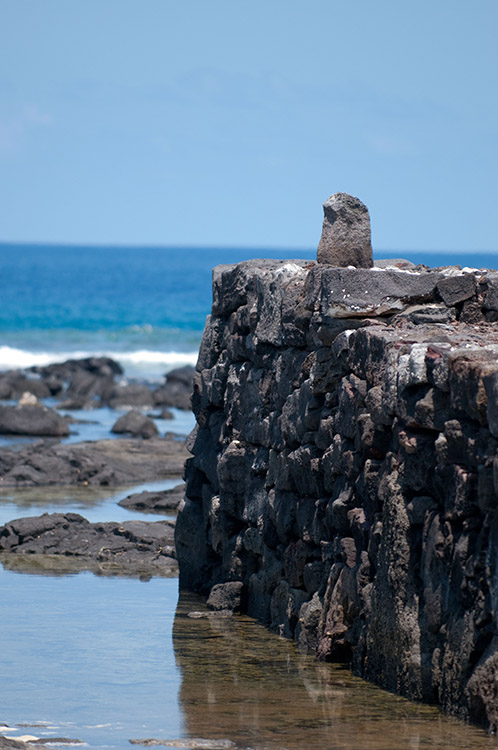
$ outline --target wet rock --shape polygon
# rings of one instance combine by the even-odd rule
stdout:
[[[66,421],[56,411],[41,404],[30,392],[23,396],[17,406],[0,406],[0,433],[5,434],[62,437],[69,435],[69,429]]]
[[[239,580],[220,584],[218,584],[212,587],[207,602],[207,606],[213,610],[217,610],[240,611],[242,602],[244,585]]]
[[[236,744],[230,740],[226,739],[205,739],[201,738],[179,739],[172,740],[147,738],[149,739],[130,739],[129,742],[134,745],[151,746],[160,746],[177,748],[181,748],[187,750],[231,750],[236,748]]]
[[[146,416],[136,409],[132,409],[118,419],[112,427],[111,432],[118,434],[129,434],[137,437],[150,438],[158,435],[158,430],[153,420]]]
[[[334,266],[344,267],[352,265],[358,268],[371,268],[373,263],[371,240],[370,220],[367,207],[357,198],[344,193],[335,193],[323,204],[324,214],[322,233],[317,254],[318,263]]]
[[[185,492],[185,486],[181,484],[171,489],[157,492],[146,491],[130,495],[119,502],[118,505],[126,508],[139,510],[143,512],[160,513],[177,510],[180,503],[183,499]]]
[[[152,438],[146,441],[139,439],[106,440],[66,445],[39,442],[19,449],[8,448],[0,449],[0,487],[61,485],[124,486],[166,478],[182,476],[185,460],[189,456],[184,443],[172,435],[162,438]]]
[[[159,412],[157,413],[150,413],[146,415],[152,419],[159,419],[170,420],[174,419],[174,415],[171,411],[171,410],[166,407]]]
[[[101,572],[107,570],[110,574],[122,570],[135,575],[172,575],[177,569],[174,545],[174,524],[169,521],[146,522],[142,521],[91,523],[77,513],[54,513],[14,520],[0,528],[0,552],[4,555],[20,555],[24,557],[43,555],[70,557],[82,569],[95,569],[96,565]]]

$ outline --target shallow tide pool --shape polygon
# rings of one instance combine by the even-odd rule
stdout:
[[[498,741],[482,731],[441,716],[435,708],[417,705],[387,693],[351,675],[347,668],[325,664],[298,653],[292,642],[278,638],[250,618],[237,616],[228,619],[191,617],[192,612],[205,609],[202,601],[190,593],[178,596],[178,579],[154,578],[146,582],[122,577],[102,577],[86,572],[73,575],[54,576],[11,572],[0,567],[0,720],[9,724],[11,736],[30,734],[40,737],[62,736],[80,739],[96,750],[127,748],[131,739],[155,738],[171,747],[189,747],[188,739],[225,740],[226,747],[274,750],[313,748],[320,750],[478,750],[498,748]],[[11,491],[7,511],[15,510],[14,518],[25,515],[27,507],[40,513],[53,507],[53,496],[27,499],[25,491]],[[116,520],[117,494],[101,497],[79,498],[79,512],[89,516],[88,510],[97,509],[99,520]],[[60,497],[60,510],[68,508]],[[135,517],[154,518],[135,513]]]

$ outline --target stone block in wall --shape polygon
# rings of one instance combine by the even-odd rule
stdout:
[[[451,404],[452,408],[462,411],[469,417],[483,424],[487,424],[486,403],[486,392],[482,377],[498,371],[498,361],[496,355],[489,351],[484,350],[465,350],[461,349],[449,355],[449,380]]]
[[[244,511],[245,492],[250,481],[251,468],[257,449],[254,447],[245,445],[238,440],[232,440],[220,456],[215,464],[218,482],[220,502],[222,511],[235,518],[241,519]]]
[[[196,368],[199,371],[213,367],[223,349],[224,337],[226,322],[222,319],[209,315],[207,318],[201,342]]]
[[[483,381],[486,397],[486,414],[487,420],[491,434],[496,438],[498,438],[498,370],[483,376]]]
[[[314,592],[311,600],[303,604],[299,612],[298,624],[296,628],[295,638],[298,644],[300,650],[306,653],[316,654],[318,649],[318,630],[323,608],[322,602],[318,594]]]
[[[213,299],[212,314],[226,318],[238,308],[247,303],[252,287],[251,283],[255,269],[264,266],[271,267],[272,261],[252,261],[235,265],[218,265],[213,270]]]
[[[282,580],[275,589],[272,595],[270,608],[271,614],[271,630],[281,636],[292,638],[299,619],[299,613],[302,606],[308,599],[307,593],[299,589],[292,588],[286,581]]]
[[[352,374],[342,379],[338,391],[338,409],[334,419],[334,426],[335,432],[345,437],[352,439],[355,437],[357,426],[357,420],[360,414],[364,413],[364,401],[367,390],[367,385],[365,381]]]
[[[475,275],[471,273],[461,273],[463,274],[448,275],[441,279],[437,285],[437,289],[445,304],[450,307],[462,302],[474,296],[477,288]]]
[[[493,311],[498,311],[498,273],[494,272],[486,273],[484,282],[485,288],[485,293],[483,306],[488,310]]]
[[[203,513],[201,505],[192,501],[187,497],[182,501],[179,514],[175,528],[175,545],[177,557],[180,566],[179,585],[183,588],[207,593],[210,584],[217,575],[213,572],[219,564],[208,544],[207,530],[203,517]]]
[[[396,313],[417,302],[434,300],[438,282],[444,277],[441,273],[435,272],[415,273],[390,269],[361,269],[328,267],[318,264],[310,269],[306,292],[306,305],[309,309],[334,318],[373,317]]]

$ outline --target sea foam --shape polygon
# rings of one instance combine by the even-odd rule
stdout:
[[[69,359],[82,359],[94,356],[108,356],[120,363],[126,371],[129,367],[135,371],[140,370],[142,364],[147,370],[149,365],[155,369],[160,368],[167,370],[186,365],[195,365],[198,353],[193,351],[189,352],[149,350],[144,349],[133,351],[86,351],[82,350],[68,351],[45,351],[39,352],[21,349],[4,345],[0,347],[0,370],[22,369],[34,366],[44,366],[54,363],[63,362]]]

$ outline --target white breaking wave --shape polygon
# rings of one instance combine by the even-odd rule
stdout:
[[[125,370],[131,365],[135,369],[139,369],[140,365],[151,366],[168,369],[188,364],[195,365],[198,356],[198,352],[156,351],[143,349],[131,352],[115,351],[77,351],[35,352],[7,346],[0,346],[0,370],[22,369],[34,366],[44,366],[54,363],[64,362],[69,359],[82,359],[94,356],[108,356],[120,363]]]

